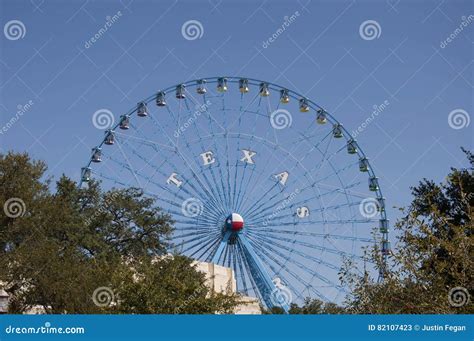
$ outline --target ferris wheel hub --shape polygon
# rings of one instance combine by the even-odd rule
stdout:
[[[232,213],[226,218],[225,225],[225,230],[228,231],[238,232],[242,230],[244,226],[244,221],[241,215],[237,213]]]

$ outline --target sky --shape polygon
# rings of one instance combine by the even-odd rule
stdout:
[[[101,141],[104,132],[95,127],[91,118],[100,109],[110,110],[116,118],[158,90],[189,80],[219,76],[247,77],[268,81],[298,92],[323,106],[356,136],[378,177],[386,200],[389,218],[394,222],[400,214],[396,208],[408,205],[411,200],[409,188],[423,178],[443,182],[451,167],[467,167],[466,159],[460,148],[473,149],[473,67],[474,15],[473,1],[160,1],[88,1],[0,0],[0,21],[3,31],[0,38],[0,152],[28,152],[33,158],[45,160],[49,166],[48,174],[57,178],[63,173],[77,180],[80,176],[80,168],[89,162],[91,148]],[[197,33],[184,29],[190,25],[197,27]]]

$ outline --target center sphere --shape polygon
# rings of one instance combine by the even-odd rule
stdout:
[[[233,213],[227,217],[225,224],[226,230],[230,230],[236,232],[238,232],[242,230],[244,226],[244,221],[241,215],[236,213]]]

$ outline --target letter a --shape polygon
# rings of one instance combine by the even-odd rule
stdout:
[[[290,174],[286,171],[279,173],[274,175],[275,179],[276,177],[282,185],[285,185],[288,179],[289,175]]]

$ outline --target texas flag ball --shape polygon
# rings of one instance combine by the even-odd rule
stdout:
[[[239,231],[243,228],[244,224],[244,222],[242,216],[236,213],[232,213],[226,220],[226,229],[230,229],[230,230],[238,232]]]

